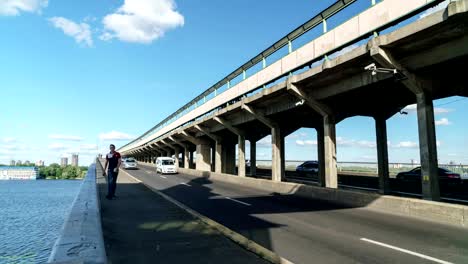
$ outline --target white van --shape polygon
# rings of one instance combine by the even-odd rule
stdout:
[[[177,168],[175,164],[174,159],[170,157],[158,157],[156,160],[156,172],[159,173],[163,174],[168,173],[177,173]]]

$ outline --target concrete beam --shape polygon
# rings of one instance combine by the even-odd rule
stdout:
[[[242,130],[233,126],[231,123],[220,117],[214,117],[213,120],[214,120],[220,124],[233,133],[239,136],[241,136],[239,135],[245,136],[245,132]]]
[[[296,85],[294,84],[292,79],[290,77],[287,82],[287,91],[291,94],[295,96],[299,99],[305,101],[303,102],[307,105],[322,116],[327,116],[332,114],[332,109],[327,106],[326,105],[319,102],[315,99],[308,95],[301,89]]]
[[[199,145],[199,144],[203,143],[201,139],[194,137],[196,136],[191,135],[187,132],[185,130],[180,132],[179,131],[179,136],[180,135],[190,142],[195,145]]]
[[[373,59],[384,68],[394,68],[402,74],[407,78],[401,81],[407,88],[415,94],[424,93],[424,86],[419,78],[414,74],[409,71],[402,65],[397,61],[389,51],[382,48],[378,46],[379,40],[374,38],[371,42],[370,54]]]
[[[213,140],[217,142],[219,141],[220,142],[222,141],[222,137],[216,135],[210,132],[209,129],[200,125],[195,125],[194,127],[201,132],[212,139]]]
[[[248,105],[243,103],[241,107],[244,110],[248,113],[255,117],[258,120],[270,128],[277,127],[278,127],[278,124],[269,118],[266,117],[261,113],[257,110],[256,110],[252,107]]]

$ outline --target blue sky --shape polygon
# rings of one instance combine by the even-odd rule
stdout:
[[[11,160],[45,160],[47,164],[58,162],[60,157],[75,152],[80,153],[80,163],[87,166],[98,151],[103,152],[111,142],[121,146],[141,134],[262,50],[328,6],[332,1],[295,0],[293,4],[285,1],[249,0],[223,1],[213,0],[195,1],[147,0],[104,1],[86,0],[2,0],[0,4],[1,59],[0,70],[2,107],[0,129],[0,163],[6,164]],[[457,97],[435,100],[437,129],[439,160],[444,163],[452,160],[458,163],[468,163],[468,140],[465,131],[467,127],[463,114],[468,110],[467,101]],[[355,117],[343,121],[337,125],[338,157],[340,161],[376,161],[374,122],[371,118]],[[397,115],[388,121],[390,161],[403,162],[419,159],[416,116],[411,105],[407,115]],[[310,129],[301,129],[286,139],[287,146],[286,159],[316,159],[316,132]],[[370,0],[361,0],[335,21],[330,21],[330,27],[368,7]],[[265,138],[259,145],[259,159],[271,159],[271,151]]]

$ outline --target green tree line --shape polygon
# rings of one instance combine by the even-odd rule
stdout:
[[[88,168],[85,166],[78,167],[69,165],[65,167],[61,167],[58,163],[54,163],[47,166],[39,167],[39,172],[40,178],[45,179],[81,179],[85,177]]]

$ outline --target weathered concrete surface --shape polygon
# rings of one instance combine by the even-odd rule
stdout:
[[[102,220],[105,243],[110,263],[208,263],[268,263],[262,259],[231,241],[212,228],[206,225],[179,207],[153,192],[142,184],[131,178],[125,173],[120,173],[116,193],[118,197],[116,200],[106,200],[104,196],[106,192],[106,185],[105,178],[99,175],[98,180],[102,211]],[[99,169],[98,175],[102,174]]]
[[[69,215],[64,224],[60,235],[53,248],[48,263],[107,263],[100,218],[100,209],[96,184],[96,165],[92,164],[89,168],[86,176],[82,183],[80,190],[74,202]]]

